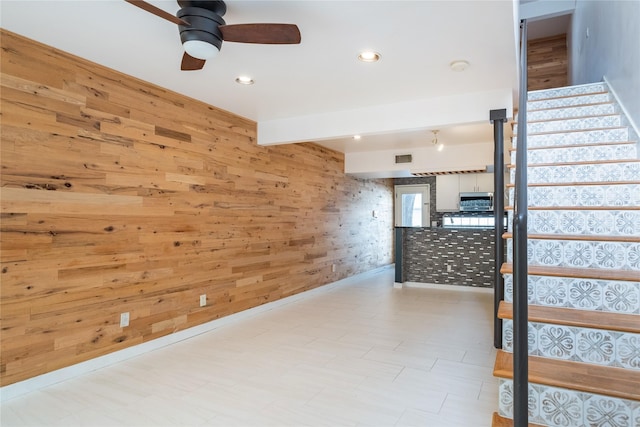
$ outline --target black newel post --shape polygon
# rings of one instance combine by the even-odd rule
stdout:
[[[402,284],[404,280],[403,279],[403,249],[404,231],[404,227],[395,227],[395,284]]]
[[[505,186],[504,179],[504,124],[507,120],[506,113],[506,109],[490,110],[490,120],[494,127],[494,218],[495,230],[494,235],[495,249],[494,253],[495,257],[494,264],[494,347],[498,349],[502,349],[502,320],[498,318],[498,311],[500,302],[504,299],[504,282],[503,277],[500,271],[504,258],[504,243],[502,236],[504,229],[504,202],[505,198],[504,193]]]

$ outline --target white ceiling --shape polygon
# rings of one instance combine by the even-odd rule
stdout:
[[[348,122],[350,112],[373,106],[408,105],[414,101],[507,89],[516,92],[516,44],[514,30],[514,4],[511,0],[381,1],[316,1],[312,0],[280,1],[227,1],[226,23],[277,22],[298,24],[302,35],[301,45],[256,45],[225,42],[219,56],[206,64],[202,71],[179,71],[182,50],[176,25],[149,14],[121,0],[97,1],[21,1],[2,0],[0,4],[0,21],[3,28],[256,121],[260,123],[304,118],[341,117]],[[455,121],[456,112],[454,108],[445,124],[425,120],[424,125],[377,135],[369,135],[366,128],[358,131],[366,136],[355,142],[344,133],[318,135],[320,143],[343,152],[404,148],[429,143],[434,138],[428,129],[441,129],[438,140],[452,144],[492,140],[493,136],[487,111],[480,112],[486,120],[472,123]],[[356,58],[359,51],[368,48],[381,52],[382,60],[374,64],[360,63]],[[173,14],[179,9],[178,2],[151,0],[153,4]],[[468,60],[470,67],[462,73],[450,71],[449,64],[458,59]],[[256,83],[251,86],[240,86],[233,81],[242,73],[252,76]],[[391,107],[388,114],[400,114]]]

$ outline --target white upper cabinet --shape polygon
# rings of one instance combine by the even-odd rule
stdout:
[[[493,173],[476,173],[472,174],[463,174],[459,175],[459,192],[493,192],[494,186],[494,177]]]
[[[477,184],[478,191],[483,192],[494,192],[494,173],[481,173],[476,175],[477,180]]]
[[[450,175],[436,175],[436,211],[441,212],[454,212],[459,210],[459,178],[461,175],[454,174]]]

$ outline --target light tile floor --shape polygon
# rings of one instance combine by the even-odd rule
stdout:
[[[482,290],[453,286],[449,289],[393,288],[393,271],[386,270],[355,282],[341,284],[184,341],[2,403],[0,419],[2,427],[20,426],[364,426],[487,427],[497,406],[497,380],[491,375],[495,354],[492,344],[492,293]]]

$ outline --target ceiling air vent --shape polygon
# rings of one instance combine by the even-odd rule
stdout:
[[[403,155],[396,155],[395,158],[395,162],[396,164],[411,163],[412,161],[412,155],[410,154],[405,154]]]

